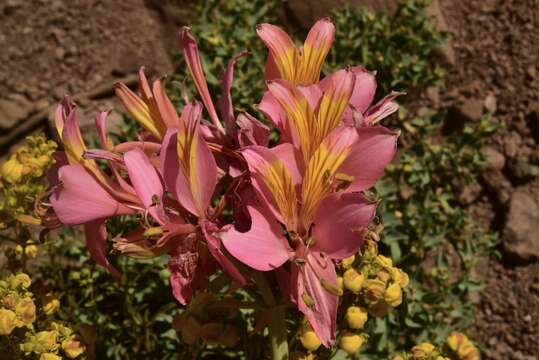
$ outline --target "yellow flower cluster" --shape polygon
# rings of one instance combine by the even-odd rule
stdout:
[[[231,299],[225,299],[219,300],[214,294],[207,292],[202,292],[195,295],[184,312],[178,315],[173,322],[173,326],[181,335],[183,342],[189,345],[197,344],[201,342],[205,344],[215,345],[219,345],[230,348],[234,348],[239,340],[239,336],[235,327],[229,322],[239,315],[238,307],[233,305],[235,300]]]
[[[45,135],[42,134],[34,136],[30,136],[26,138],[26,144],[15,151],[0,167],[0,220],[0,230],[7,228],[11,222],[18,220],[20,221],[34,223],[40,221],[33,214],[33,205],[34,201],[45,189],[46,185],[41,181],[46,171],[53,162],[53,154],[56,148],[56,144],[52,141],[46,139]]]
[[[36,318],[36,307],[32,298],[32,294],[28,289],[31,284],[31,279],[27,274],[19,273],[0,280],[0,336],[11,334],[15,328],[26,327],[31,328]]]
[[[377,242],[369,239],[361,256],[353,256],[344,260],[341,265],[343,271],[342,280],[339,280],[343,288],[354,294],[358,303],[363,302],[366,307],[354,306],[348,309],[345,318],[350,329],[362,329],[367,319],[367,313],[377,317],[385,316],[389,311],[402,303],[403,297],[403,289],[408,285],[409,279],[407,274],[400,269],[393,266],[391,259],[378,254]]]
[[[480,355],[479,351],[471,341],[463,334],[459,332],[452,332],[446,340],[446,344],[451,351],[457,356],[459,360],[480,360]]]
[[[10,336],[12,343],[19,346],[19,350],[27,355],[32,353],[40,355],[39,360],[47,360],[62,359],[62,354],[66,357],[72,359],[76,358],[86,350],[84,346],[69,327],[54,322],[50,323],[47,330],[39,331],[35,328],[36,315],[36,306],[33,299],[33,295],[29,288],[31,284],[31,278],[25,273],[14,274],[0,280],[0,336]],[[53,314],[60,306],[59,300],[50,294],[43,299],[43,312],[47,315]],[[25,331],[16,331],[17,328],[25,328]]]
[[[28,355],[32,353],[39,354],[40,356],[39,360],[49,360],[62,359],[62,355],[70,359],[74,359],[83,354],[85,350],[85,346],[78,340],[76,336],[70,328],[55,322],[52,322],[50,326],[50,330],[36,332],[27,334],[24,342],[20,344],[21,351]]]
[[[479,351],[465,335],[459,332],[454,332],[446,339],[445,346],[443,349],[436,348],[433,344],[426,342],[417,345],[412,348],[409,353],[406,353],[394,356],[391,360],[480,360],[480,355]]]

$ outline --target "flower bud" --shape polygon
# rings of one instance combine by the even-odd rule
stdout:
[[[391,278],[391,274],[390,276],[389,272],[384,269],[385,270],[380,270],[376,275],[377,278],[381,281],[385,283],[387,283]]]
[[[391,259],[387,257],[382,255],[378,255],[377,258],[378,261],[383,267],[388,268],[392,268],[393,266],[392,260]]]
[[[457,353],[460,359],[465,360],[475,360],[480,358],[479,352],[470,340],[463,334],[459,332],[454,332],[447,338],[446,343],[450,349]]]
[[[31,298],[25,297],[19,301],[19,302],[16,306],[15,311],[18,318],[27,325],[28,325],[34,322],[36,318],[36,308],[34,303]]]
[[[363,285],[364,280],[364,276],[360,273],[355,270],[356,269],[351,268],[351,269],[346,270],[343,276],[344,281],[344,285],[347,289],[356,294],[358,294],[360,291]]]
[[[343,333],[340,339],[339,344],[339,348],[349,354],[352,354],[357,352],[364,342],[364,337],[354,333],[348,331]]]
[[[433,352],[435,348],[434,345],[433,345],[429,343],[425,342],[418,345],[414,346],[411,350],[412,357],[415,359],[422,359],[426,358]]]
[[[8,335],[13,331],[17,324],[17,320],[16,315],[13,311],[5,309],[1,308],[3,309],[0,309],[0,335]]]
[[[409,283],[409,278],[407,273],[402,270],[398,268],[392,268],[391,270],[391,274],[394,281],[395,282],[400,284],[401,288],[403,288],[407,287]]]
[[[316,334],[312,328],[309,324],[305,324],[302,329],[301,332],[300,336],[300,340],[304,348],[309,351],[315,351],[320,347],[321,343],[321,342]]]
[[[362,329],[368,319],[368,314],[365,308],[354,306],[352,306],[347,309],[345,316],[348,326],[352,329]]]
[[[40,356],[39,360],[62,360],[62,357],[59,356],[53,353],[42,353]]]
[[[29,288],[31,284],[31,279],[27,274],[23,273],[18,273],[20,274],[15,275],[15,277],[19,284],[20,284],[25,288]]]
[[[68,358],[74,359],[75,358],[82,354],[85,350],[85,348],[83,344],[79,341],[75,339],[67,339],[69,340],[64,340],[61,345],[63,350]]]
[[[384,295],[384,299],[387,303],[393,307],[396,307],[402,303],[402,290],[399,284],[395,283],[392,283],[386,290]]]
[[[342,260],[342,264],[341,262],[343,268],[346,269],[350,268],[353,264],[355,259],[355,255],[353,255],[349,257]]]
[[[35,258],[37,255],[38,251],[38,247],[35,245],[26,245],[24,251],[25,251],[25,255],[29,258]]]
[[[14,310],[18,302],[16,296],[15,296],[12,294],[6,294],[2,300],[2,303],[7,309]]]
[[[6,180],[11,183],[15,183],[22,177],[23,173],[23,165],[14,157],[12,157],[1,166],[0,171],[1,176]]]
[[[52,315],[59,308],[60,304],[59,300],[55,297],[51,295],[47,295],[44,300],[43,309],[43,310],[46,315]]]
[[[375,302],[381,299],[384,295],[386,287],[386,284],[382,281],[378,279],[371,279],[366,282],[366,299],[372,302]]]
[[[343,292],[344,290],[344,281],[343,277],[339,277],[341,276],[337,277],[337,285]]]
[[[58,333],[55,331],[41,331],[37,333],[36,333],[35,337],[37,342],[41,345],[41,347],[44,351],[48,351],[52,349],[56,344],[57,337]]]

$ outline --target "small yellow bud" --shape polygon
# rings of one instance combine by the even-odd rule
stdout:
[[[13,311],[5,309],[1,308],[3,309],[0,309],[0,335],[8,335],[13,331],[17,324],[17,320],[16,315]]]
[[[350,332],[344,332],[341,337],[339,343],[339,348],[346,352],[346,353],[351,354],[356,353],[363,344],[364,342],[364,338],[357,334]]]
[[[414,346],[411,350],[412,357],[415,359],[422,359],[426,358],[433,352],[435,348],[434,345],[433,345],[429,343],[425,342],[418,345]]]
[[[364,280],[364,276],[360,273],[355,270],[356,269],[351,268],[351,269],[346,270],[343,276],[344,281],[344,285],[347,289],[356,294],[358,294],[360,291],[363,285]]]
[[[21,245],[17,245],[15,248],[15,253],[18,255],[22,255],[23,251],[23,247]]]
[[[384,267],[388,268],[392,268],[393,266],[392,260],[391,259],[387,257],[382,255],[378,255],[377,258],[378,262]]]
[[[354,306],[352,306],[347,309],[345,316],[348,326],[352,329],[362,329],[368,319],[368,313],[365,308]]]
[[[355,259],[355,255],[353,255],[349,257],[342,260],[342,264],[341,262],[343,268],[346,269],[350,268],[353,264]]]
[[[63,350],[68,358],[74,359],[75,358],[82,354],[85,350],[85,348],[83,344],[79,341],[75,339],[67,339],[69,340],[64,340],[61,345]]]
[[[40,356],[39,360],[62,360],[62,357],[59,356],[53,353],[42,353]]]
[[[35,258],[37,255],[38,251],[38,247],[35,245],[27,245],[25,248],[25,253],[28,258]]]
[[[454,332],[446,339],[446,343],[450,349],[457,353],[460,359],[465,360],[476,360],[480,358],[479,352],[470,340],[463,334],[459,332]]]
[[[402,270],[398,268],[395,267],[391,269],[391,274],[394,281],[394,282],[399,283],[402,289],[403,288],[407,287],[409,283],[409,278],[407,273]]]
[[[378,279],[371,279],[366,282],[366,299],[372,302],[375,302],[382,298],[384,295],[386,287],[386,284],[382,281]]]
[[[34,303],[31,298],[25,297],[19,301],[19,302],[16,306],[15,311],[19,319],[23,322],[28,325],[32,323],[36,320],[36,308]]]
[[[43,304],[43,310],[46,315],[52,315],[59,308],[60,304],[59,300],[55,297],[51,295],[47,295],[44,299]]]
[[[402,303],[402,290],[399,284],[395,283],[392,283],[386,290],[384,295],[384,299],[387,303],[393,307],[396,307]]]
[[[39,343],[44,351],[48,351],[52,349],[56,344],[57,336],[58,335],[56,331],[41,331],[37,333],[36,333],[35,337],[37,342]]]
[[[23,165],[14,157],[12,157],[2,165],[0,169],[0,173],[4,179],[11,183],[15,183],[22,177],[23,173]]]
[[[391,276],[389,272],[384,269],[384,270],[379,271],[376,275],[377,278],[383,282],[386,283],[391,279]]]
[[[29,288],[31,284],[31,279],[27,274],[23,273],[18,273],[20,274],[15,275],[16,280],[25,288]]]
[[[321,342],[316,334],[312,328],[309,324],[305,324],[302,329],[300,336],[300,340],[304,348],[309,351],[313,351],[317,350],[320,346]]]

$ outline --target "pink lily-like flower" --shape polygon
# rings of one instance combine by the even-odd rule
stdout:
[[[178,128],[172,128],[168,130],[165,136],[161,153],[161,172],[163,176],[166,188],[188,213],[187,217],[198,226],[199,231],[189,236],[172,251],[169,266],[172,274],[171,281],[173,292],[177,300],[184,304],[188,301],[192,293],[192,283],[195,279],[195,271],[198,266],[198,256],[200,240],[204,239],[211,254],[228,274],[241,285],[245,284],[245,279],[222,251],[220,239],[214,235],[220,229],[214,221],[214,214],[210,205],[218,180],[218,169],[214,158],[208,145],[204,139],[200,127],[201,114],[202,108],[200,103],[193,103],[185,106],[180,119]]]
[[[277,269],[290,260],[290,296],[307,318],[324,345],[329,347],[334,341],[339,290],[333,261],[340,260],[357,252],[363,243],[362,231],[370,222],[375,214],[376,204],[366,199],[361,192],[373,186],[395,153],[397,135],[380,126],[356,128],[342,124],[343,116],[354,88],[355,75],[349,70],[343,70],[334,76],[325,91],[316,86],[298,88],[283,80],[268,82],[268,88],[278,102],[281,112],[286,115],[280,119],[293,144],[284,143],[272,149],[252,145],[241,151],[250,169],[252,184],[258,196],[259,204],[248,204],[248,208],[252,221],[251,230],[244,232],[228,228],[220,234],[223,244],[231,254],[249,266],[262,271]],[[286,229],[286,238],[282,233],[279,223]]]
[[[318,21],[311,29],[306,39],[302,49],[297,49],[292,39],[279,27],[269,24],[262,24],[258,26],[257,33],[269,49],[269,54],[266,69],[266,80],[282,79],[292,84],[303,86],[317,85],[320,90],[309,90],[312,92],[327,91],[334,77],[342,79],[342,70],[330,75],[319,81],[322,66],[334,40],[335,28],[330,19],[326,18]],[[371,126],[398,110],[398,104],[392,100],[404,93],[393,92],[375,104],[371,106],[376,92],[376,84],[375,75],[359,65],[349,69],[355,78],[353,90],[342,119],[345,124],[357,126]],[[286,116],[278,105],[274,92],[270,91],[265,93],[259,107],[265,112],[279,130],[287,136],[287,129],[283,127],[282,119]]]

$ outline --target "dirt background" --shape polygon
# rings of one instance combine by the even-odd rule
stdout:
[[[477,121],[487,110],[503,126],[483,150],[489,161],[488,169],[482,174],[480,187],[462,189],[460,196],[478,221],[499,232],[503,240],[500,246],[501,259],[491,259],[485,267],[486,288],[481,292],[478,302],[474,337],[487,346],[486,359],[534,360],[539,356],[539,203],[539,83],[538,79],[539,35],[539,0],[441,0],[432,2],[431,11],[440,27],[453,33],[452,40],[439,55],[448,67],[447,85],[443,88],[428,88],[423,95],[427,106],[449,108],[447,122]],[[134,72],[143,64],[152,74],[168,74],[174,71],[171,59],[178,27],[187,21],[185,14],[190,2],[177,0],[126,0],[122,1],[106,0],[1,0],[0,6],[0,152],[3,156],[27,134],[38,129],[44,129],[52,133],[48,124],[53,105],[66,94],[74,95],[80,108],[82,127],[91,128],[95,111],[119,107],[113,97],[113,82],[120,80],[134,83]],[[299,25],[306,26],[343,2],[336,0],[325,0],[305,6],[305,1],[289,0],[282,12],[289,23],[291,12]],[[378,10],[394,11],[396,1],[352,0],[354,4],[366,5]]]

